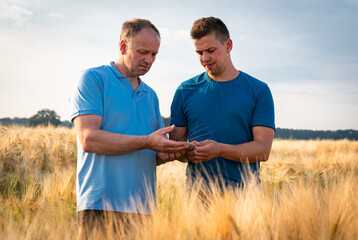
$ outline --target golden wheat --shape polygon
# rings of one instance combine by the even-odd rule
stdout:
[[[133,222],[134,228],[129,232],[118,231],[109,233],[107,239],[356,239],[358,235],[358,190],[358,142],[345,140],[336,141],[328,140],[312,140],[308,141],[290,140],[275,140],[269,161],[261,164],[261,186],[251,183],[240,191],[214,194],[205,205],[201,200],[197,192],[188,193],[184,190],[185,174],[185,164],[175,161],[158,167],[158,182],[157,213],[142,223]],[[0,239],[77,239],[75,186],[76,168],[76,137],[73,129],[46,127],[31,128],[15,126],[0,126],[0,204]]]

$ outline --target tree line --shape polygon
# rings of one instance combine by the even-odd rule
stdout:
[[[358,140],[358,131],[353,129],[332,131],[301,130],[293,129],[276,128],[275,134],[275,138],[280,139],[299,139],[303,140],[316,139],[331,139],[335,140],[342,139],[354,140]],[[73,127],[73,123],[67,120],[63,121],[60,120],[60,117],[55,111],[47,109],[42,109],[30,118],[4,118],[0,119],[0,124],[5,125],[20,125],[29,126],[48,125],[69,127],[69,128]],[[165,126],[169,126],[170,118],[163,117],[163,119]]]
[[[43,109],[39,111],[34,115],[29,118],[2,118],[0,119],[0,123],[3,125],[19,125],[35,127],[34,126],[42,125],[46,126],[50,124],[50,125],[57,126],[72,127],[73,123],[67,120],[63,121],[60,120],[60,116],[54,111],[49,109]]]
[[[322,139],[331,139],[335,140],[342,139],[354,140],[358,140],[358,131],[350,129],[346,130],[329,131],[307,130],[294,129],[276,128],[275,135],[274,137],[277,139],[295,139],[299,140]],[[170,118],[163,118],[165,125],[165,126],[169,126]]]

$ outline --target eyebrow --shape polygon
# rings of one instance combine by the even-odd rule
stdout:
[[[209,48],[202,50],[196,50],[197,53],[207,51],[215,50],[217,48],[213,47],[209,47]]]

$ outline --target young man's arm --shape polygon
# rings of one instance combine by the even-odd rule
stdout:
[[[208,140],[201,142],[196,143],[195,150],[187,154],[190,161],[197,163],[208,161],[214,158],[219,157],[235,161],[246,162],[259,162],[268,160],[271,149],[272,144],[274,135],[274,129],[267,127],[260,126],[256,126],[252,128],[253,134],[253,141],[246,143],[235,145],[225,144],[216,142],[212,140]]]
[[[185,150],[185,142],[177,142],[166,139],[165,135],[175,129],[175,126],[160,129],[147,136],[139,136],[119,134],[99,129],[102,121],[102,117],[98,115],[80,115],[75,118],[74,121],[76,132],[79,138],[83,151],[87,152],[111,155],[122,154],[144,149],[148,149],[160,152],[173,153]]]

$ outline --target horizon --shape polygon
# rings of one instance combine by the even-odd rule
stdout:
[[[308,129],[290,128],[283,128],[278,126],[277,125],[275,129],[282,129],[304,131],[337,131],[350,131],[350,130],[354,131],[358,131],[358,129]],[[3,119],[8,118],[13,120],[16,119],[29,119],[29,117],[1,117],[0,120]],[[71,122],[70,120],[66,119],[64,120],[60,119],[61,122]],[[170,115],[169,117],[161,116],[164,118],[170,118]],[[51,110],[53,109],[48,109]],[[55,110],[54,111],[57,113]],[[33,114],[34,115],[37,113]],[[42,108],[41,110],[43,110]]]

